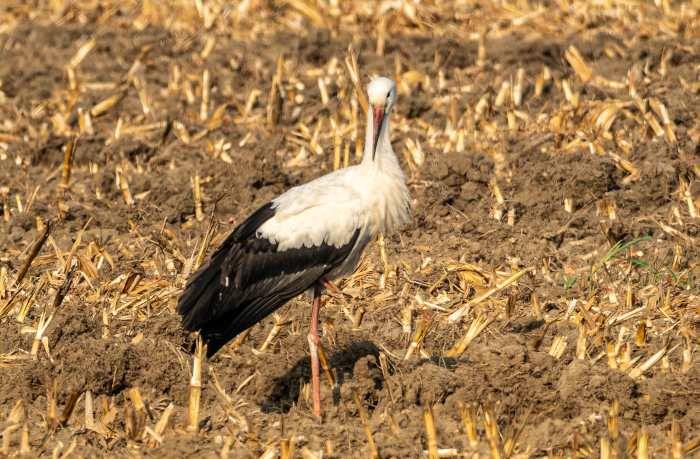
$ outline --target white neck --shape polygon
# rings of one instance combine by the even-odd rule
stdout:
[[[374,214],[374,231],[388,232],[403,225],[409,218],[410,198],[403,172],[392,148],[390,138],[390,125],[388,113],[382,124],[377,143],[376,149],[373,153],[373,144],[374,138],[372,112],[370,108],[368,116],[365,145],[362,166],[369,169],[365,176],[368,181],[371,196],[370,200],[373,204]]]
[[[365,142],[362,164],[369,165],[384,170],[394,170],[400,166],[391,145],[390,134],[390,122],[389,113],[387,113],[380,127],[380,131],[376,147],[376,151],[373,152],[374,131],[372,111],[369,107],[367,114],[367,118]]]

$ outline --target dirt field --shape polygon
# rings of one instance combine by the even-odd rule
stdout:
[[[700,444],[700,371],[697,363],[700,304],[700,7],[697,2],[470,1],[380,2],[288,1],[184,2],[2,2],[0,18],[0,455],[71,457],[423,457],[692,457]],[[202,365],[200,409],[193,410],[191,337],[182,331],[174,305],[188,275],[237,222],[276,194],[359,158],[356,139],[364,139],[364,120],[346,62],[349,44],[355,49],[362,86],[376,73],[393,77],[400,84],[392,143],[410,180],[414,219],[404,231],[371,244],[358,272],[339,286],[350,296],[329,296],[322,311],[323,345],[330,369],[322,374],[323,422],[311,417],[307,334],[309,298],[296,299]]]

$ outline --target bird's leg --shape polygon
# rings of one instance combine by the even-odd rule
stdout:
[[[311,377],[312,389],[313,413],[315,417],[320,418],[321,414],[320,381],[319,347],[320,343],[318,325],[319,327],[319,314],[321,302],[321,289],[320,285],[316,284],[313,290],[313,297],[310,330],[307,338],[309,343],[311,361],[312,379]]]

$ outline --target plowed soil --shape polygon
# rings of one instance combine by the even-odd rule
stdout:
[[[258,18],[278,28],[250,38],[215,28],[206,33],[188,33],[153,20],[134,23],[139,11],[67,10],[62,19],[22,16],[0,36],[0,184],[8,216],[0,222],[0,308],[17,296],[0,323],[0,418],[5,453],[17,454],[26,425],[30,455],[73,454],[84,456],[214,457],[228,450],[231,457],[275,457],[283,439],[292,439],[296,456],[324,451],[324,457],[368,457],[368,430],[381,457],[422,457],[428,446],[424,413],[432,406],[439,448],[458,454],[491,454],[484,416],[494,416],[503,455],[599,455],[604,441],[621,454],[634,454],[643,427],[652,457],[670,455],[674,446],[690,452],[700,432],[700,377],[697,341],[700,220],[691,214],[689,202],[700,209],[700,99],[697,86],[700,45],[696,20],[654,36],[629,17],[596,13],[584,19],[579,33],[564,34],[504,20],[486,40],[486,63],[477,66],[478,42],[460,28],[473,23],[436,8],[426,20],[450,22],[458,31],[439,33],[409,23],[397,12],[391,13],[384,56],[377,55],[373,24],[358,19],[358,29],[316,27],[292,9],[276,19],[272,9]],[[362,82],[374,73],[396,77],[395,58],[403,67],[392,141],[410,179],[414,218],[405,230],[386,237],[387,270],[376,242],[369,247],[359,274],[339,285],[352,296],[327,296],[322,312],[323,342],[334,384],[322,374],[323,421],[310,415],[307,328],[311,302],[298,297],[204,365],[199,432],[186,431],[192,362],[191,337],[182,331],[174,305],[213,216],[215,245],[247,214],[282,191],[332,170],[334,142],[328,119],[348,104],[351,84],[328,81],[329,103],[322,104],[316,70],[336,59],[340,75],[349,42],[357,49]],[[573,45],[598,75],[623,83],[635,73],[640,98],[661,100],[670,116],[675,142],[647,127],[626,83],[619,88],[582,82],[563,54]],[[285,99],[279,124],[266,123],[268,93],[279,55],[287,59],[283,80],[288,96],[303,95],[296,103]],[[523,268],[532,268],[523,278],[473,306],[461,322],[449,323],[446,315]],[[628,102],[606,136],[591,126],[593,103]],[[56,223],[21,285],[11,285],[40,232],[36,220]],[[520,68],[526,77],[521,105],[494,103],[504,81],[513,84]],[[445,357],[478,315],[492,320],[460,356]],[[220,106],[221,124],[212,127],[199,117],[203,71],[209,71],[211,94],[208,117]],[[122,89],[124,97],[103,114],[92,117],[92,130],[80,126],[80,114]],[[54,313],[46,331],[50,355],[40,346],[35,359],[28,355],[43,310]],[[72,90],[65,66],[90,37],[96,43],[77,68],[78,90]],[[68,188],[61,186],[65,145],[80,131]],[[55,310],[50,307],[71,263],[77,267],[67,295]],[[411,358],[403,359],[414,332],[424,320],[429,324],[424,340]],[[470,445],[461,414],[469,407],[474,412],[478,442]],[[195,219],[194,175],[202,182],[204,219]],[[169,403],[175,408],[159,436],[143,431],[154,428]],[[664,348],[668,351],[639,376],[629,372]],[[489,16],[491,8],[471,6],[465,14],[477,22]],[[664,24],[664,13],[649,6],[644,24]],[[545,65],[553,77],[538,96],[534,87]],[[412,159],[408,140],[421,142],[426,162]],[[321,119],[320,156],[307,143]],[[105,429],[91,427],[85,413],[89,390],[95,418]],[[561,81],[578,93],[580,108],[572,108]],[[481,119],[474,122],[478,103],[486,94],[490,102]],[[340,136],[350,144],[350,163],[357,161],[350,128]],[[276,321],[283,325],[264,350],[260,350]],[[581,329],[589,330],[582,355],[576,355]],[[285,21],[291,16],[306,24],[304,34]],[[146,406],[141,412],[132,399],[136,387]],[[214,374],[230,399],[228,404],[215,389]],[[8,416],[19,400],[22,413],[14,423]],[[552,341],[564,339],[566,348],[557,356]],[[75,408],[59,419],[71,397],[77,397]],[[579,17],[558,12],[552,24]],[[449,131],[466,133],[461,149]],[[414,84],[408,70],[431,78]],[[23,303],[29,307],[21,324],[15,319]],[[348,317],[360,309],[364,312],[358,326]],[[262,93],[248,109],[245,105],[256,88]],[[50,401],[55,400],[59,421],[51,420]],[[515,111],[516,127],[509,129],[506,116]],[[202,57],[209,37],[216,37],[212,50]],[[54,114],[68,112],[63,129]],[[351,122],[344,114],[338,118],[341,130]],[[617,242],[629,244],[607,258]],[[309,156],[294,161],[304,144]],[[189,131],[188,144],[174,122]],[[451,128],[451,103],[459,121]],[[644,326],[647,340],[634,340]],[[124,197],[125,180],[134,203]],[[560,128],[551,121],[563,112]],[[365,426],[355,396],[368,419]],[[609,428],[610,415],[620,426]]]

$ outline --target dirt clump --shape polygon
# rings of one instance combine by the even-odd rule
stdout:
[[[237,7],[221,2],[170,1],[127,6],[117,2],[72,2],[62,9],[41,1],[0,12],[0,427],[4,454],[107,456],[275,457],[290,442],[303,457],[368,457],[370,433],[381,457],[424,457],[429,446],[424,413],[433,410],[440,450],[484,457],[500,447],[502,457],[595,456],[608,443],[618,456],[635,456],[642,435],[648,435],[650,456],[669,455],[673,448],[690,456],[699,432],[697,342],[699,287],[700,102],[697,87],[697,7],[643,4],[632,18],[627,2],[538,2],[519,2],[518,9],[438,0],[389,7],[377,25],[374,2],[242,2]],[[322,374],[323,421],[313,419],[309,410],[308,297],[296,298],[204,364],[197,432],[187,426],[194,337],[181,330],[176,299],[196,265],[250,212],[289,188],[361,159],[355,148],[364,135],[364,116],[345,65],[350,43],[357,52],[362,84],[373,74],[389,75],[398,82],[398,102],[392,117],[392,143],[407,177],[414,218],[404,230],[370,246],[357,273],[339,284],[347,295],[327,295],[322,312],[323,347],[329,366]],[[21,283],[15,281],[44,225],[52,220],[54,227]],[[65,147],[78,138],[67,178]],[[64,299],[54,303],[72,268],[75,272]],[[278,71],[281,75],[277,94],[269,89]],[[448,319],[460,307],[466,312],[459,321]]]

